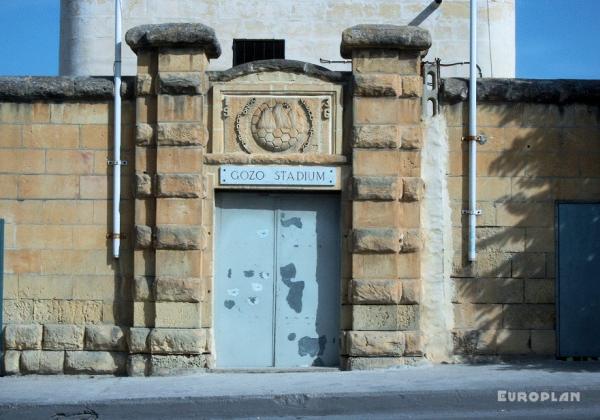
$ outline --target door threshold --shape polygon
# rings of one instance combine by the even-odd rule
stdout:
[[[290,373],[323,372],[337,372],[342,370],[338,367],[312,367],[281,368],[277,367],[253,368],[211,368],[207,369],[207,372],[212,373]]]

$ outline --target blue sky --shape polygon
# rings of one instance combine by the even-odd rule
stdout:
[[[598,21],[600,14],[600,0],[517,0],[517,77],[532,78],[577,78],[600,79],[600,25]],[[60,0],[0,0],[0,75],[56,75],[58,71]]]

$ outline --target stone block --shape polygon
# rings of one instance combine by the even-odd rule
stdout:
[[[137,123],[136,126],[136,134],[135,142],[137,146],[147,147],[155,144],[155,131],[153,125],[146,123]]]
[[[401,252],[406,253],[419,252],[423,247],[423,239],[421,235],[421,231],[418,229],[413,229],[405,231],[401,234]]]
[[[531,352],[530,343],[530,331],[526,330],[514,330],[502,329],[497,332],[496,338],[497,352],[499,354],[513,354],[524,355]]]
[[[157,99],[157,115],[158,121],[165,122],[201,122],[202,120],[203,100],[201,95],[166,95],[160,94]]]
[[[157,302],[155,305],[155,326],[165,328],[200,328],[201,324],[201,319],[202,309],[199,303],[164,302]]]
[[[137,354],[135,355],[129,355],[127,361],[127,375],[131,377],[142,376],[146,376],[150,375],[150,362],[151,358],[150,355]]]
[[[36,324],[10,324],[5,326],[4,334],[5,348],[13,350],[36,350],[41,349],[42,337],[42,325]]]
[[[156,354],[200,354],[205,352],[206,348],[206,330],[202,329],[176,329],[158,328],[151,331],[148,339],[151,353]]]
[[[402,304],[409,305],[416,304],[420,303],[421,291],[421,281],[418,279],[404,279],[400,281],[402,285],[401,290],[402,290],[400,302]]]
[[[546,277],[546,253],[531,253],[527,252],[525,253],[520,253],[514,254],[512,261],[512,277],[517,278],[542,278]]]
[[[354,305],[352,308],[352,327],[354,330],[375,331],[391,331],[412,330],[417,327],[418,319],[418,305]]]
[[[421,97],[423,94],[423,88],[424,82],[421,76],[403,76],[402,79],[402,92],[401,97]]]
[[[65,356],[65,373],[72,374],[113,374],[122,375],[126,372],[127,357],[126,353],[102,351],[66,351]]]
[[[130,328],[129,333],[127,337],[128,346],[130,353],[149,353],[148,338],[151,331],[151,328]]]
[[[352,279],[349,291],[349,299],[351,303],[368,304],[395,304],[399,303],[402,295],[402,284],[399,280],[391,279]]]
[[[59,374],[63,373],[64,359],[65,351],[51,351],[29,350],[21,352],[21,367],[22,373],[37,374]]]
[[[396,253],[400,251],[401,247],[401,235],[398,229],[392,228],[365,228],[361,229],[354,229],[352,239],[353,247],[352,249],[354,253]]]
[[[402,220],[401,215],[402,214],[401,203],[394,201],[358,201],[354,200],[352,204],[351,212],[352,216],[352,227],[356,229],[361,228],[385,228],[400,225]]]
[[[422,199],[424,191],[424,181],[420,178],[414,178],[411,177],[407,178],[403,178],[402,183],[403,183],[402,192],[402,201],[412,202],[415,201],[419,201]]]
[[[43,350],[79,350],[83,349],[84,341],[84,327],[80,325],[48,324],[45,324],[43,328]]]
[[[354,50],[352,53],[352,61],[353,71],[359,73],[370,73],[374,72],[391,73],[403,75],[418,75],[420,72],[420,61],[418,53],[400,51],[388,49],[372,49],[368,50]]]
[[[402,79],[398,76],[394,74],[376,73],[370,73],[366,74],[356,73],[353,76],[353,93],[355,96],[368,97],[396,97],[402,95]]]
[[[202,191],[202,179],[200,175],[190,174],[158,174],[157,193],[159,197],[188,198],[199,198]]]
[[[406,153],[395,149],[364,149],[354,148],[352,154],[353,172],[355,176],[396,176],[400,174],[408,175],[402,172],[402,158],[401,153]]]
[[[16,375],[20,373],[20,358],[21,352],[13,350],[8,350],[4,352],[3,365],[4,363],[4,373],[7,375]]]
[[[524,299],[525,303],[555,303],[555,283],[554,279],[528,279],[524,281],[525,285],[524,290]]]
[[[423,139],[423,134],[421,126],[399,126],[400,138],[400,147],[403,149],[412,150],[421,148]]]
[[[201,93],[201,73],[197,72],[168,72],[160,71],[158,75],[158,85],[157,94],[180,95],[195,95]]]
[[[188,174],[191,173],[197,174],[203,171],[204,153],[204,148],[197,146],[178,147],[176,146],[165,146],[157,148],[156,158],[157,160],[156,169],[158,173]]]
[[[179,277],[161,276],[156,279],[155,287],[156,287],[156,301],[181,302],[198,302],[202,301],[203,294],[202,281],[200,278],[188,277]]]
[[[208,132],[201,124],[195,123],[158,123],[157,140],[159,146],[205,146],[208,140]]]
[[[154,295],[155,288],[154,284],[155,278],[151,276],[136,276],[133,280],[133,297],[134,301],[155,301],[155,293]]]
[[[134,190],[136,198],[145,198],[153,196],[153,185],[152,178],[150,175],[143,173],[136,173],[134,177]]]
[[[176,72],[199,71],[204,70],[208,64],[208,60],[204,51],[199,49],[193,48],[194,49],[177,47],[177,48],[170,49],[161,48],[158,55],[158,64],[160,71],[166,72],[167,71]]]
[[[200,277],[202,269],[202,261],[203,251],[189,251],[183,252],[179,250],[159,250],[156,251],[156,275],[186,277]]]
[[[400,147],[400,138],[397,125],[360,125],[353,128],[353,146],[360,148],[393,149]]]
[[[405,341],[405,356],[423,356],[423,352],[422,335],[419,331],[404,331]]]
[[[477,304],[494,303],[519,303],[523,302],[523,281],[519,279],[503,278],[454,278],[454,296],[453,301],[457,303],[473,303]]]
[[[402,194],[402,184],[397,176],[361,176],[353,178],[353,195],[355,200],[389,201],[397,200]]]
[[[422,360],[420,358],[410,357],[349,357],[346,362],[345,366],[346,370],[365,370],[386,369],[395,368],[403,366],[415,366],[421,364]]]
[[[115,351],[127,351],[127,345],[126,332],[122,327],[107,325],[90,325],[85,327],[85,349],[88,350]]]
[[[152,355],[150,361],[150,375],[155,376],[178,375],[191,373],[195,371],[205,371],[209,364],[208,357],[202,354],[200,355]]]
[[[405,338],[403,333],[399,331],[348,331],[346,334],[346,350],[350,356],[403,356],[405,349]]]
[[[152,247],[153,241],[152,229],[150,226],[142,225],[134,225],[134,242],[136,249],[147,249]]]
[[[203,209],[203,203],[201,199],[179,198],[162,198],[156,201],[156,224],[199,225],[202,223]]]
[[[504,319],[503,323],[505,329],[555,329],[555,307],[551,304],[509,304],[504,306]]]
[[[159,225],[156,229],[156,248],[159,249],[182,250],[200,250],[204,248],[205,236],[203,228],[196,226],[174,225]]]
[[[155,91],[152,75],[148,74],[137,74],[136,81],[136,96],[144,96],[154,94],[154,89]]]
[[[455,327],[461,329],[502,329],[502,317],[503,319],[502,305],[498,304],[453,304]]]
[[[531,351],[537,355],[555,355],[556,351],[556,338],[554,330],[531,330]]]

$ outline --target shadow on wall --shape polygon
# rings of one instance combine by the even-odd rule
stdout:
[[[468,146],[460,137],[467,135],[468,107],[466,102],[448,106],[445,110],[450,132],[450,170],[449,187],[453,210],[454,261],[452,275],[455,286],[454,306],[455,322],[453,337],[455,354],[467,361],[479,362],[499,357],[532,356],[555,357],[555,260],[554,216],[556,200],[600,200],[600,110],[596,105],[576,104],[549,104],[505,101],[501,102],[483,102],[478,106],[479,132],[488,136],[489,143],[478,147],[478,207],[484,212],[478,219],[477,238],[478,258],[473,264],[467,261],[468,227],[466,215],[461,217],[460,210],[468,207]],[[578,367],[585,370],[593,368],[591,364]]]

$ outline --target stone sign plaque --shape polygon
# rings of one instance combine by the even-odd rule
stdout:
[[[333,84],[291,84],[285,88],[279,85],[262,86],[255,84],[235,84],[224,83],[213,88],[213,98],[212,153],[282,154],[299,153],[334,154],[341,153],[341,88]]]
[[[335,167],[307,166],[259,166],[245,165],[241,166],[229,165],[225,165],[220,167],[219,173],[220,185],[274,185],[297,186],[335,186],[337,173]]]

